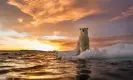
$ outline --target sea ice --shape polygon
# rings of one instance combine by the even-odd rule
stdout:
[[[59,51],[57,56],[58,58],[67,59],[80,59],[95,58],[120,58],[129,57],[133,57],[133,44],[130,44],[120,43],[115,45],[114,45],[99,49],[93,49],[87,50],[81,53],[79,53],[81,54],[77,56],[77,54],[75,50],[71,51],[66,51],[60,52]]]

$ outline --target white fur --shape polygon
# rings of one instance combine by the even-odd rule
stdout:
[[[87,49],[89,49],[89,41],[88,32],[88,28],[80,28],[80,35],[78,41],[76,51],[77,49],[78,54],[79,54]]]

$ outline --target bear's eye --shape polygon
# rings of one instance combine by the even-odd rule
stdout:
[[[84,28],[83,31],[84,33]]]

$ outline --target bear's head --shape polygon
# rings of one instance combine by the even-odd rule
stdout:
[[[85,35],[88,36],[88,28],[80,28],[80,33],[81,35]]]

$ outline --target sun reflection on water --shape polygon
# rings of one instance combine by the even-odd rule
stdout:
[[[26,51],[28,52],[19,52],[20,54],[16,54],[14,53],[18,53],[18,52],[12,53],[10,53],[4,57],[2,58],[5,58],[1,60],[1,64],[0,67],[4,66],[8,66],[6,68],[4,67],[5,68],[0,68],[0,71],[3,71],[3,73],[0,72],[0,74],[3,74],[6,78],[7,76],[7,80],[12,80],[16,79],[21,80],[21,79],[28,80],[26,79],[35,80],[58,80],[62,78],[66,78],[67,76],[71,77],[69,76],[74,76],[76,75],[76,71],[75,64],[73,62],[69,62],[64,60],[57,60],[55,55],[53,53],[39,52],[30,52]],[[0,53],[0,59],[2,55]]]

